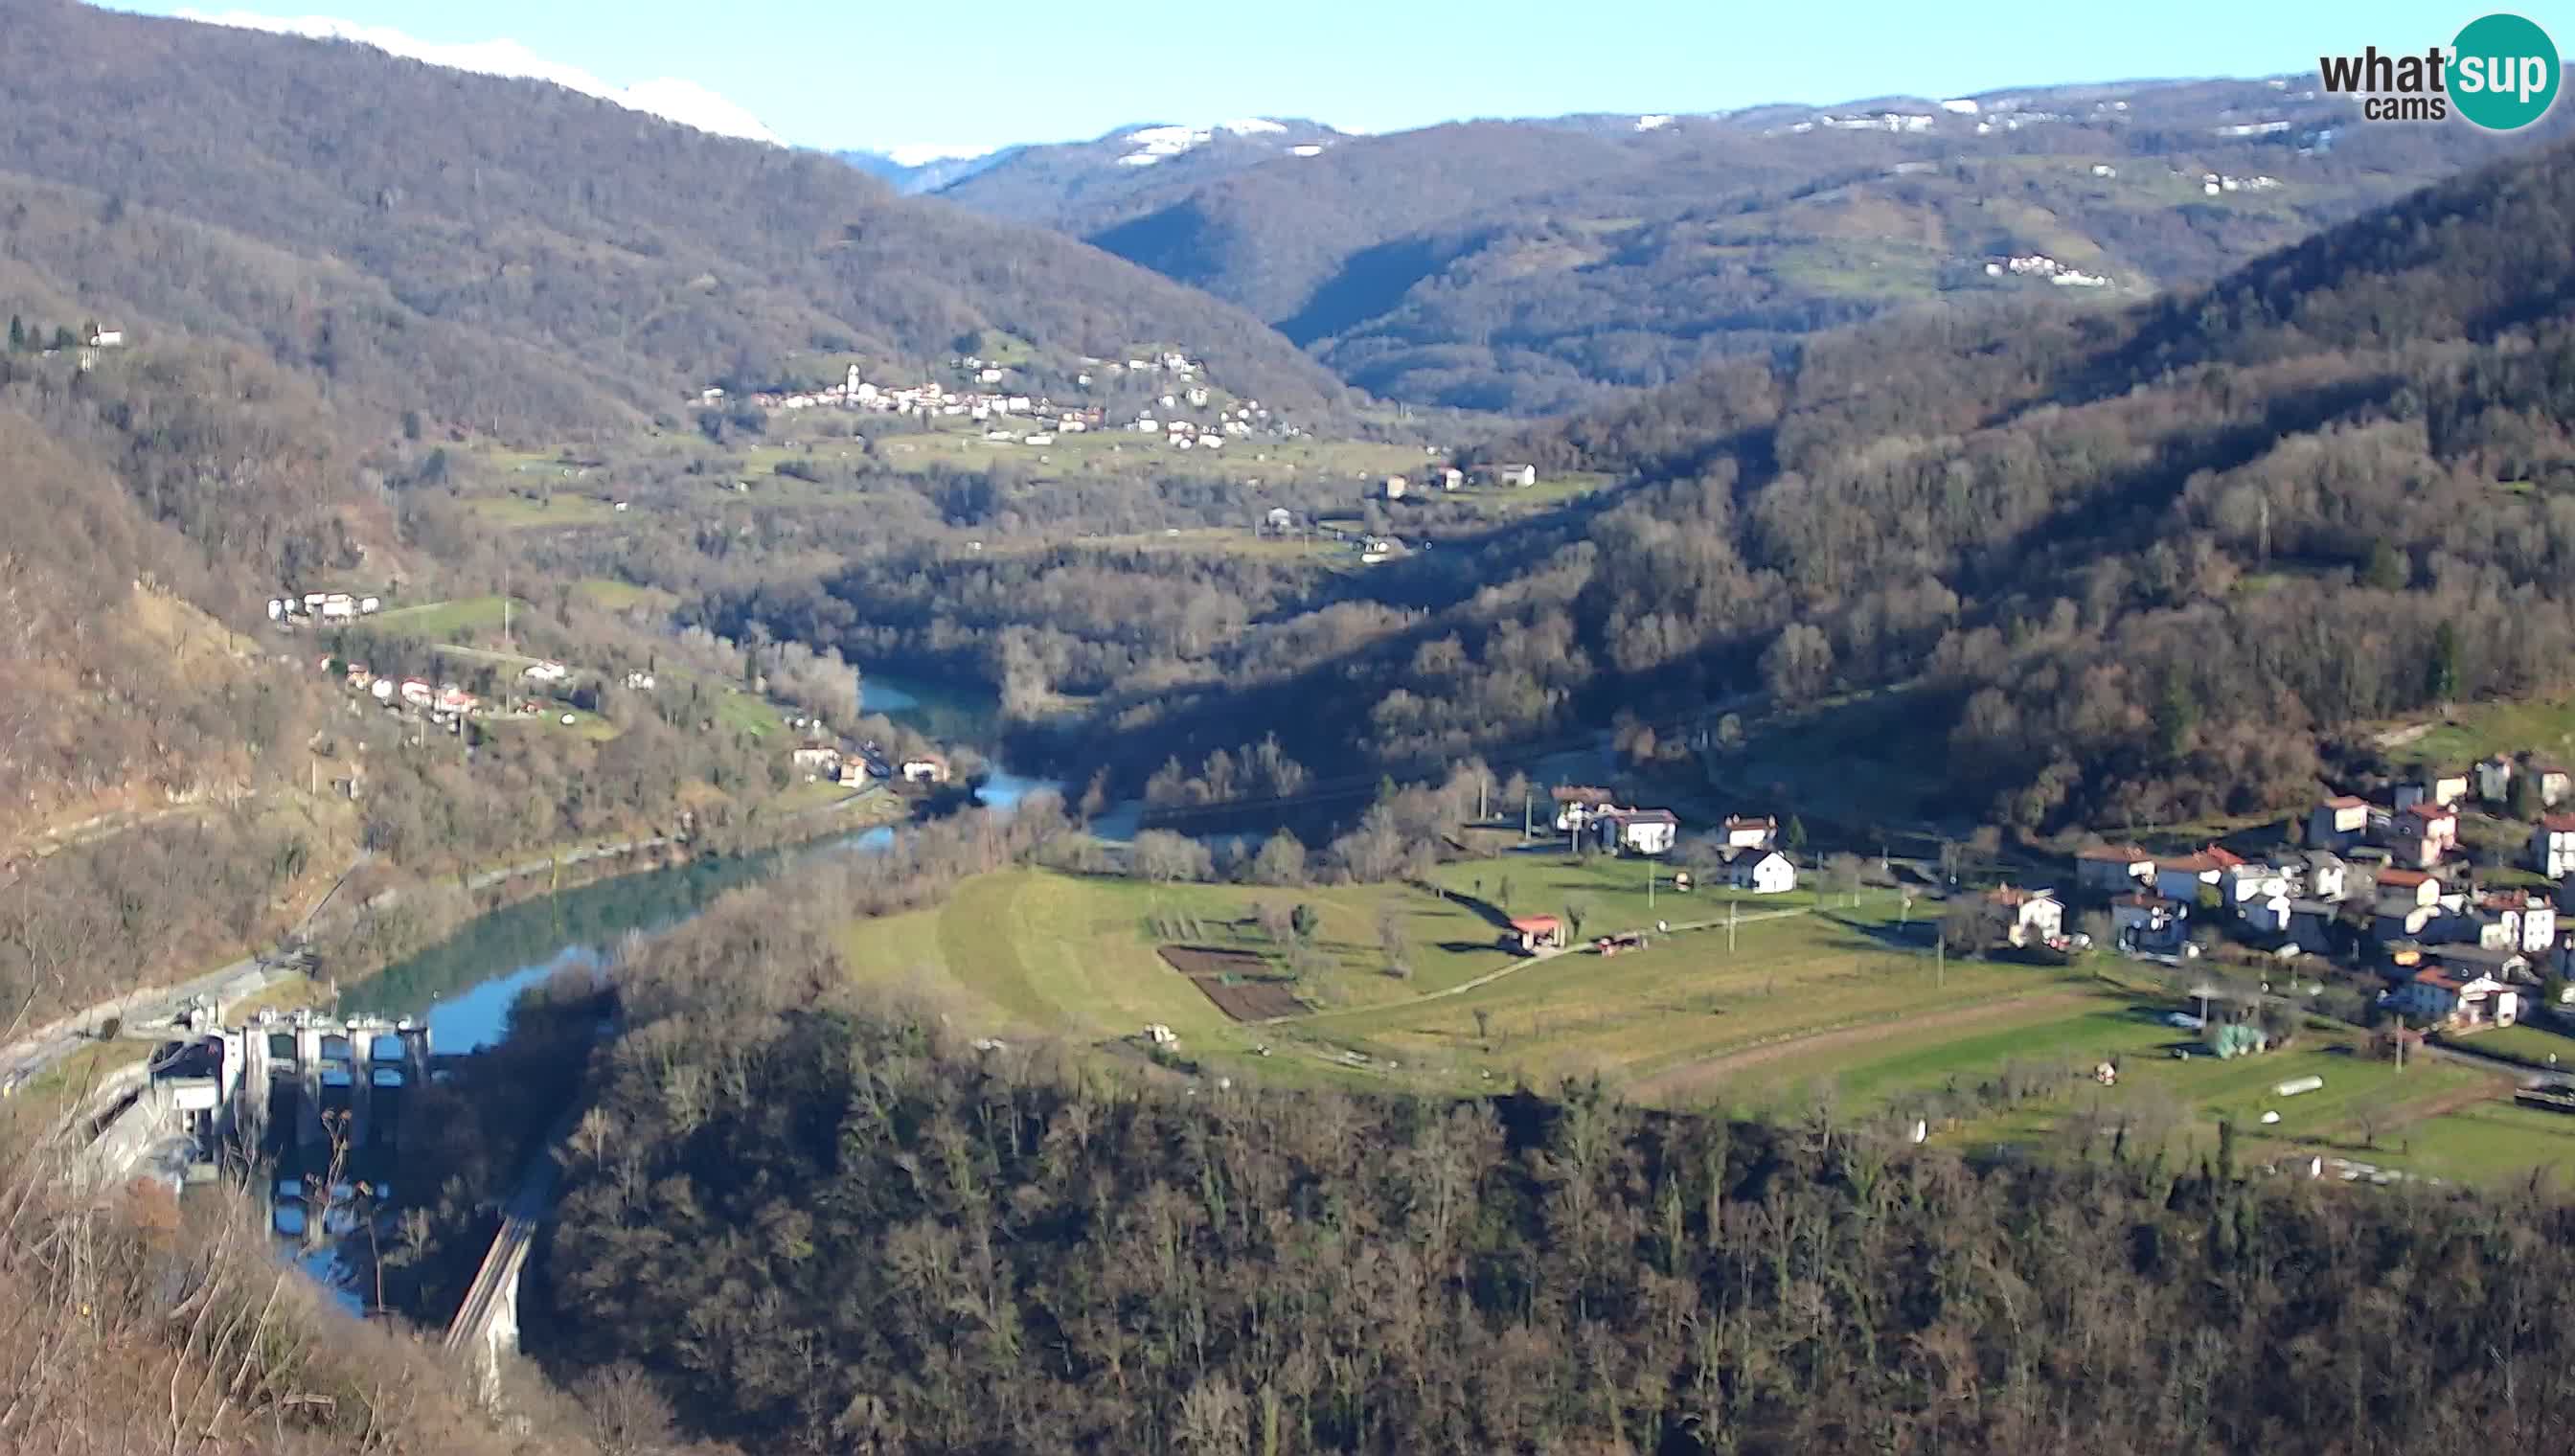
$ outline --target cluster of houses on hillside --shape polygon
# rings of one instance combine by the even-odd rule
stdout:
[[[2085,272],[2064,264],[2044,254],[2010,256],[1986,261],[1983,270],[1988,277],[2042,277],[2055,286],[2096,288],[2108,286],[2112,281],[2107,276]]]
[[[2529,838],[2528,866],[2560,889],[2575,887],[2575,813],[2556,807],[2575,800],[2575,774],[2542,759],[2497,757],[2463,770],[2428,770],[2392,786],[2381,803],[2352,793],[2324,797],[2299,820],[2301,847],[2260,855],[2239,854],[2215,843],[2181,855],[2156,855],[2134,845],[2108,844],[2084,850],[2077,857],[2077,886],[2108,906],[2114,943],[2131,953],[2176,959],[2196,954],[2194,924],[2274,955],[2337,957],[2385,979],[2382,1003],[2416,1023],[2456,1030],[2512,1023],[2547,981],[2575,976],[2575,937],[2562,927],[2551,889],[2527,881],[2495,886],[2462,848],[2461,815],[2506,804],[2523,778],[2526,804],[2541,811]]]
[[[883,385],[864,379],[859,366],[851,365],[844,381],[814,391],[761,391],[748,397],[750,406],[767,414],[832,409],[986,426],[985,439],[996,444],[1052,445],[1057,437],[1109,430],[1156,437],[1175,449],[1223,449],[1228,441],[1263,436],[1294,438],[1303,432],[1278,419],[1256,399],[1225,405],[1198,379],[1198,364],[1172,353],[1154,360],[1088,361],[1103,370],[1134,374],[1165,373],[1182,382],[1120,419],[1099,405],[1075,405],[1006,388],[1009,369],[971,357],[958,362],[970,383],[961,388],[929,383]],[[697,401],[704,407],[722,407],[730,397],[721,386],[703,388]],[[1183,419],[1183,413],[1214,408],[1214,419]],[[1086,372],[1076,377],[1086,388],[1094,377]]]
[[[333,591],[293,593],[270,599],[267,604],[267,619],[283,630],[316,622],[345,621],[376,614],[383,609],[380,597]]]
[[[933,786],[950,782],[953,769],[941,754],[925,752],[895,761],[878,741],[851,744],[823,731],[819,722],[797,719],[790,726],[805,730],[806,736],[791,752],[791,762],[810,782],[827,781],[853,787],[863,786],[872,779]]]
[[[1535,486],[1536,467],[1521,462],[1479,466],[1470,470],[1450,465],[1428,467],[1415,478],[1400,474],[1387,474],[1379,483],[1378,492],[1387,502],[1397,502],[1433,491],[1455,492],[1470,485],[1503,488],[1524,488]]]
[[[1679,846],[1680,820],[1670,809],[1620,806],[1611,791],[1596,786],[1562,785],[1551,791],[1555,807],[1554,828],[1575,845],[1594,844],[1604,852],[1649,857],[1667,856]],[[1781,893],[1796,888],[1796,867],[1778,845],[1779,823],[1771,816],[1728,815],[1706,838],[1710,862],[1734,888],[1762,894]]]
[[[537,663],[523,670],[522,681],[531,686],[528,693],[511,695],[505,703],[494,705],[450,680],[433,683],[426,678],[377,675],[365,661],[340,661],[326,655],[316,660],[316,670],[327,674],[338,671],[344,689],[352,695],[368,699],[394,713],[416,713],[441,728],[456,732],[465,719],[506,715],[532,719],[561,709],[559,704],[532,696],[536,690],[560,687],[571,679],[571,670],[558,663]],[[650,688],[651,674],[628,674],[629,681]]]

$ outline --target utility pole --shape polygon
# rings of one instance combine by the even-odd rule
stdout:
[[[1728,956],[1732,956],[1735,950],[1736,922],[1739,905],[1739,900],[1728,898],[1727,934]]]
[[[1935,941],[1935,989],[1945,989],[1945,925],[1937,935]]]
[[[1524,792],[1523,803],[1523,841],[1532,836],[1533,832],[1533,820],[1532,799],[1529,793]]]
[[[1488,814],[1487,794],[1490,784],[1489,772],[1478,773],[1477,785],[1478,789],[1478,803],[1477,822],[1481,824],[1487,820]]]
[[[1647,875],[1648,902],[1649,914],[1653,908],[1657,876],[1653,862],[1650,859],[1646,861]]]

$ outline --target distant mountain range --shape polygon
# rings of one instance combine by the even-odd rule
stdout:
[[[2130,299],[2200,282],[2449,173],[2569,130],[2566,111],[2529,133],[2499,136],[2470,128],[2363,126],[2350,102],[2286,78],[2024,88],[1969,97],[1884,97],[1827,107],[1767,106],[1716,115],[1617,114],[1463,123],[1379,136],[1351,136],[1311,122],[1127,127],[1090,142],[1012,148],[941,172],[942,163],[891,180],[989,214],[1065,232],[1254,312],[1356,386],[1394,400],[1523,414],[1555,412],[1675,381],[1714,358],[1751,352],[1891,310],[2033,292],[2060,298]]]
[[[1343,655],[1284,673],[1218,672],[1205,692],[1154,691],[1155,732],[1138,731],[1139,701],[1104,699],[1096,722],[1148,773],[1166,744],[1271,730],[1299,762],[1369,763],[1398,778],[1506,745],[1566,741],[1622,713],[1634,724],[1702,723],[1753,692],[1800,717],[1719,773],[1850,825],[1938,816],[2033,829],[2251,814],[2310,802],[2330,758],[2375,763],[2354,726],[2563,689],[2575,622],[2575,145],[2559,141],[2419,191],[2196,286],[2126,307],[2062,308],[2048,282],[1985,309],[1916,310],[1705,369],[1683,382],[1483,443],[1465,463],[1529,462],[1547,476],[1586,471],[1623,483],[1560,513],[1527,519],[1403,568],[1415,618]],[[1389,523],[1433,519],[1414,503],[1387,508]]]
[[[1209,124],[1139,123],[1120,128],[1088,141],[1012,146],[975,154],[944,154],[933,148],[845,151],[835,155],[909,195],[963,189],[972,181],[976,192],[959,200],[1016,220],[1049,223],[1062,203],[1076,197],[1105,197],[1175,177],[1207,181],[1280,157],[1311,157],[1347,139],[1347,134],[1311,121],[1246,118]]]

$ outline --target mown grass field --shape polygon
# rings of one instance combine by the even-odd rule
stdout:
[[[554,493],[541,500],[514,495],[483,495],[467,498],[466,507],[485,523],[507,529],[526,529],[598,525],[617,518],[612,501],[566,493]]]
[[[2421,1175],[2468,1182],[2510,1182],[2538,1173],[2564,1188],[2575,1176],[2575,1116],[2521,1106],[2506,1100],[2488,1100],[2453,1110],[2407,1125],[2392,1142],[2382,1138],[2382,1150],[2362,1151],[2360,1158]]]
[[[1319,1082],[1459,1093],[1600,1073],[1638,1102],[1794,1114],[1822,1103],[1848,1118],[1947,1104],[1953,1115],[1938,1139],[1951,1145],[2062,1148],[2122,1121],[2179,1154],[2212,1148],[2220,1121],[2233,1121],[2247,1157],[2342,1156],[2433,1176],[2486,1179],[2549,1165],[2575,1174],[2575,1120],[2509,1106],[2510,1079],[2431,1056],[2399,1069],[2370,1056],[2360,1032],[2312,1020],[2287,1049],[2223,1062],[2163,1018],[2175,1008],[2146,969],[2102,955],[2066,967],[1926,955],[1901,925],[1884,890],[1864,891],[1858,906],[1800,897],[1744,904],[1729,943],[1720,898],[1657,893],[1648,911],[1639,863],[1529,854],[1443,865],[1432,888],[1388,884],[1278,891],[1226,885],[1168,886],[1021,868],[975,878],[942,908],[849,926],[843,949],[858,980],[931,993],[958,1023],[1005,1036],[1049,1035],[1094,1045],[1132,1038],[1149,1022],[1173,1026],[1192,1059],[1298,1085]],[[1311,1010],[1278,1022],[1236,1023],[1154,953],[1158,943],[1204,944],[1286,959],[1249,917],[1262,899],[1313,905],[1331,970],[1306,988]],[[1493,946],[1498,879],[1509,876],[1513,912],[1562,914],[1565,899],[1581,899],[1591,933],[1662,918],[1717,926],[1658,935],[1647,949],[1523,959]],[[1411,976],[1386,976],[1376,926],[1387,909],[1400,918]],[[2046,1089],[2011,1103],[1976,1101],[2008,1076]],[[2105,1058],[2120,1068],[2116,1086],[2100,1087],[2083,1074]],[[2322,1088],[2284,1097],[2278,1084],[2320,1075]]]
[[[504,619],[503,599],[498,594],[390,609],[366,620],[367,625],[386,634],[435,641],[452,639],[475,632],[500,630]],[[515,599],[515,611],[531,611],[531,605],[524,599]]]
[[[1704,1084],[1687,1070],[1723,1053],[1841,1028],[1890,1023],[1920,1012],[2063,993],[2068,975],[2027,966],[1954,962],[1945,967],[1890,944],[1891,903],[1815,909],[1811,896],[1746,902],[1729,950],[1721,897],[1657,893],[1649,912],[1639,862],[1524,855],[1443,866],[1436,888],[1385,884],[1283,891],[1220,885],[1159,886],[1022,869],[977,878],[942,908],[851,926],[844,947],[860,980],[940,990],[989,1024],[1096,1040],[1131,1035],[1147,1022],[1170,1024],[1200,1051],[1238,1055],[1258,1046],[1297,1046],[1318,1057],[1359,1053],[1366,1076],[1397,1074],[1409,1085],[1463,1089],[1501,1078],[1603,1068],[1646,1094],[1682,1101]],[[1331,970],[1306,987],[1314,1010],[1297,1019],[1259,1026],[1234,1023],[1153,953],[1158,943],[1200,943],[1280,956],[1251,920],[1258,901],[1312,904]],[[1583,902],[1588,934],[1670,920],[1717,919],[1720,927],[1659,937],[1649,949],[1527,960],[1497,947],[1499,879],[1511,878],[1513,912],[1563,914],[1567,899]],[[1377,927],[1386,911],[1400,924],[1409,976],[1388,976]],[[1158,936],[1156,920],[1192,923]],[[1667,1088],[1648,1080],[1681,1069]]]
[[[2547,756],[2575,756],[2575,699],[2463,704],[2449,718],[2428,731],[2388,750],[2390,760],[2404,764],[2425,763],[2461,767],[2493,753],[2533,750]]]
[[[1323,992],[1355,1004],[1374,1004],[1454,984],[1512,960],[1494,945],[1498,930],[1464,905],[1399,885],[1278,890],[1226,885],[1152,885],[1125,879],[1018,869],[977,877],[941,908],[853,924],[843,943],[854,972],[866,981],[901,981],[920,973],[1022,1029],[1054,1031],[1092,1039],[1129,1035],[1153,1020],[1202,1035],[1241,1029],[1153,952],[1161,942],[1276,951],[1246,919],[1260,901],[1311,904],[1320,918],[1315,940],[1333,962]],[[1404,981],[1387,975],[1376,926],[1381,907],[1400,916],[1413,975]],[[1158,938],[1152,928],[1156,919],[1193,921],[1204,933]],[[1268,1033],[1227,1038],[1245,1046],[1277,1039]]]
[[[2452,1043],[2464,1050],[2518,1062],[2543,1070],[2561,1067],[2575,1073],[2575,1038],[2539,1022],[2523,1022],[2510,1027],[2489,1028],[2460,1036]]]
[[[668,612],[678,605],[677,595],[663,590],[607,579],[586,579],[576,584],[576,595],[589,604],[611,611],[643,610],[653,612]]]

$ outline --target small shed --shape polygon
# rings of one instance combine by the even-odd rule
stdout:
[[[1561,949],[1566,943],[1564,927],[1558,917],[1550,915],[1512,917],[1508,929],[1501,938],[1502,946],[1532,955],[1542,949]]]

